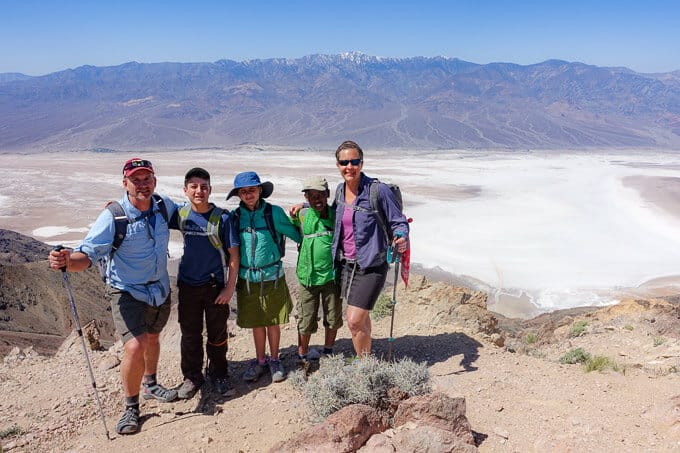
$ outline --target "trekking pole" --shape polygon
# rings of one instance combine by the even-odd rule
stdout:
[[[392,295],[391,306],[391,315],[390,332],[388,340],[388,351],[387,360],[391,362],[392,348],[392,344],[394,340],[393,336],[394,316],[395,312],[396,300],[396,294],[401,258],[401,254],[397,252],[395,255],[394,249],[391,245],[388,251],[388,262],[393,260],[394,264],[394,278]]]
[[[102,406],[99,396],[96,383],[91,365],[78,315],[68,275],[65,266],[61,268],[64,285],[67,292],[71,310],[74,318],[77,331],[80,338],[85,359],[88,368],[92,386],[94,390],[95,397],[107,439],[111,440],[107,427]],[[61,251],[64,247],[60,245],[54,248],[55,251]]]

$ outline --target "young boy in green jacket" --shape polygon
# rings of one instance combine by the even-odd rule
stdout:
[[[297,274],[300,286],[297,308],[298,316],[298,353],[300,361],[315,360],[319,359],[319,351],[309,348],[311,336],[318,328],[317,318],[320,304],[323,310],[323,322],[325,329],[325,336],[323,354],[332,354],[338,329],[342,326],[342,301],[340,297],[340,289],[335,279],[332,248],[335,212],[327,203],[330,194],[327,182],[324,178],[316,176],[304,181],[302,191],[310,208],[299,209],[292,221],[302,232],[302,240],[299,251],[297,267]]]

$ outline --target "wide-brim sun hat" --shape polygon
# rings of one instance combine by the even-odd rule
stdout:
[[[249,171],[236,174],[234,181],[234,187],[227,196],[227,200],[233,196],[237,195],[240,188],[258,186],[262,186],[262,191],[260,195],[261,198],[267,198],[273,193],[274,184],[268,181],[262,182],[256,172]]]

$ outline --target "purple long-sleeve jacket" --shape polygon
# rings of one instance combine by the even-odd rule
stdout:
[[[357,262],[362,269],[381,265],[386,262],[388,241],[379,222],[371,211],[369,192],[370,185],[374,179],[366,176],[362,171],[358,195],[354,204],[364,210],[354,210],[353,217],[353,223],[354,235],[357,252]],[[408,241],[409,226],[406,218],[400,210],[390,189],[386,185],[378,184],[378,203],[387,221],[387,228],[391,229],[394,236],[400,233]],[[340,256],[342,219],[345,204],[336,202],[334,204],[336,209],[335,224],[335,233],[332,247],[334,260],[338,260]],[[345,182],[339,184],[336,193],[336,200],[344,200]]]

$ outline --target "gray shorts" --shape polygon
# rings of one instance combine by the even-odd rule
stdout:
[[[112,313],[115,327],[124,343],[133,338],[146,333],[155,334],[159,334],[169,319],[171,303],[169,295],[164,303],[157,307],[151,306],[134,298],[127,292],[113,292],[111,303]]]

